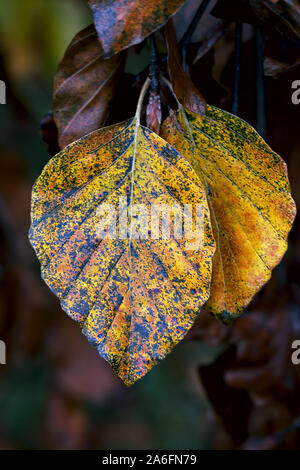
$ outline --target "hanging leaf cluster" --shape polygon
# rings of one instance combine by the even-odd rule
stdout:
[[[268,280],[287,249],[287,238],[295,216],[295,205],[291,196],[286,166],[281,157],[274,152],[251,126],[238,117],[206,103],[182,65],[178,42],[171,18],[185,2],[181,0],[148,1],[142,0],[88,0],[94,16],[94,23],[78,33],[70,43],[55,75],[53,99],[53,117],[57,127],[60,152],[49,161],[34,186],[32,196],[32,222],[29,236],[41,265],[42,277],[59,299],[62,307],[79,325],[82,331],[127,385],[131,385],[168,354],[192,326],[202,307],[227,325],[241,314],[253,297]],[[128,49],[132,51],[143,42],[152,49],[149,67],[137,77],[133,85],[139,93],[135,114],[122,122],[115,120],[116,109],[123,105],[118,90],[129,79],[124,70]],[[165,236],[166,228],[159,218],[159,207],[185,208],[195,206],[202,208],[201,243],[190,246],[172,230]],[[161,237],[152,238],[149,230],[143,231],[141,217],[146,217],[141,208],[157,216]],[[101,207],[106,207],[105,220],[119,236],[100,237]],[[197,224],[197,214],[191,210],[190,217],[194,228]],[[118,207],[118,219],[109,207]],[[175,228],[176,213],[170,215]]]

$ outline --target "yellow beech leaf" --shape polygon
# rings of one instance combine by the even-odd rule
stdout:
[[[287,248],[287,238],[295,216],[295,205],[291,196],[286,166],[280,156],[273,152],[270,148],[252,127],[240,118],[207,104],[203,115],[193,113],[179,105],[179,112],[170,114],[163,124],[161,135],[189,161],[204,184],[211,214],[211,221],[217,246],[213,261],[211,292],[205,308],[226,323],[240,314],[253,296],[270,277],[271,271],[279,262]]]
[[[200,180],[188,162],[164,140],[148,129],[140,125],[138,115],[132,120],[96,131],[71,144],[49,161],[34,186],[32,200],[32,221],[30,239],[40,261],[43,279],[60,299],[62,307],[81,327],[83,332],[127,385],[132,384],[168,353],[181,340],[193,323],[198,312],[209,296],[212,257],[215,249],[205,191]],[[197,209],[202,215],[199,234],[202,242],[197,243],[197,229],[185,238],[175,231],[175,212],[170,212],[173,228],[168,235],[166,219],[158,217],[161,236],[155,238],[152,224],[159,211],[175,207],[180,210],[190,210],[193,227],[197,226]],[[105,231],[101,226],[106,221]],[[99,225],[103,230],[99,235]]]

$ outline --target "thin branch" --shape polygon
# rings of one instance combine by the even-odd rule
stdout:
[[[138,127],[140,124],[140,119],[143,101],[145,97],[147,91],[149,87],[151,82],[150,78],[147,78],[141,90],[138,101],[136,111],[135,117],[137,125]]]
[[[157,92],[158,92],[159,88],[159,64],[158,66],[159,59],[156,44],[155,37],[155,33],[153,33],[150,37],[151,52],[149,66],[149,75],[151,82],[151,90]]]
[[[239,95],[240,73],[240,63],[241,49],[242,27],[242,23],[237,22],[236,24],[235,33],[235,67],[234,80],[233,99],[231,112],[234,114],[238,114],[239,104]]]
[[[182,57],[182,62],[184,70],[186,69],[186,51],[187,47],[190,42],[198,24],[210,2],[210,0],[203,0],[197,10],[191,22],[184,35],[179,43],[179,47],[181,51]]]
[[[256,57],[256,130],[264,139],[266,131],[265,108],[264,78],[264,64],[263,66],[264,58],[264,52],[262,36],[260,30],[256,26],[255,31]]]
[[[167,86],[170,90],[175,100],[178,107],[178,109],[182,110],[183,108],[176,95],[174,91],[173,87],[171,83],[168,79],[163,76],[161,78],[162,80]]]

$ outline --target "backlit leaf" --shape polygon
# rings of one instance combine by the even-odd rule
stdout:
[[[97,34],[94,26],[90,25],[75,36],[67,49],[63,59],[59,66],[54,79],[53,108],[54,117],[59,133],[59,144],[61,148],[105,124],[118,75],[124,65],[125,55],[121,53],[108,60],[102,58],[102,48],[97,38]]]
[[[140,42],[154,31],[163,26],[171,15],[172,15],[184,4],[185,0],[113,0],[88,0],[94,16],[94,21],[97,31],[104,53],[104,57],[110,57],[120,51]]]
[[[181,340],[193,323],[197,314],[209,295],[212,257],[215,249],[205,191],[200,180],[188,162],[166,142],[135,119],[96,131],[67,147],[47,164],[33,189],[30,239],[40,261],[44,280],[61,301],[62,308],[79,323],[84,333],[127,385],[132,384],[168,353]],[[100,220],[99,207],[104,203],[119,208],[120,197],[126,198],[128,205],[128,216],[134,222],[134,204],[144,204],[148,211],[153,204],[178,205],[199,205],[203,211],[203,246],[192,250],[185,239],[177,239],[172,231],[170,239],[149,239],[148,230],[146,239],[137,239],[132,236],[132,227],[118,223],[119,236],[115,238],[100,238],[98,228]],[[120,240],[120,232],[128,228],[128,237]]]
[[[205,307],[226,323],[241,313],[253,296],[269,278],[272,270],[279,262],[287,247],[287,237],[295,216],[295,205],[291,196],[285,163],[263,140],[249,124],[235,116],[207,104],[205,114],[199,115],[182,108],[176,117],[174,113],[167,118],[162,127],[162,136],[185,156],[192,165],[205,186],[210,209],[212,226],[217,246],[213,261],[212,283],[210,297]]]

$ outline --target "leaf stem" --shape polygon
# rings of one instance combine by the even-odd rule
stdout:
[[[145,82],[141,90],[138,100],[135,117],[138,126],[140,123],[140,118],[143,101],[145,97],[145,95],[150,85],[151,81],[149,77],[148,77]]]
[[[179,48],[181,49],[182,59],[183,69],[186,70],[186,51],[187,47],[190,42],[198,24],[210,2],[210,0],[203,0],[197,10],[193,18],[184,35],[180,41],[179,44]]]
[[[159,88],[159,83],[158,76],[159,72],[158,59],[158,54],[155,39],[155,33],[153,33],[150,37],[151,53],[150,57],[149,70],[149,76],[151,80],[151,90],[158,92]]]
[[[264,82],[264,71],[263,67],[264,57],[263,45],[262,36],[260,30],[256,26],[255,31],[256,57],[256,129],[259,134],[263,137],[265,136],[266,127],[265,118],[265,105]]]
[[[191,140],[195,147],[195,144],[196,146],[194,139],[186,114],[185,110],[183,106],[178,100],[176,95],[173,89],[173,87],[170,81],[164,77],[162,77],[162,79],[169,88],[173,95],[176,101],[178,107],[178,111],[181,112],[182,115],[186,126],[190,135]]]
[[[239,95],[240,73],[240,65],[241,47],[242,27],[242,23],[238,22],[236,23],[235,32],[235,69],[234,80],[233,99],[231,112],[234,114],[238,114],[239,104]]]
[[[171,83],[168,79],[163,76],[161,78],[163,82],[167,85],[173,95],[174,98],[176,102],[179,109],[181,109],[183,108],[181,104],[178,100],[173,88],[172,84]]]

